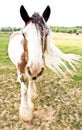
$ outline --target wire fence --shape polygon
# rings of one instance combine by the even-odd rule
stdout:
[[[12,32],[0,32],[0,44],[5,44],[9,41],[10,37],[10,34],[11,36]]]

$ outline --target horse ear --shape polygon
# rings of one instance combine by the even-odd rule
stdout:
[[[30,19],[30,18],[28,14],[23,5],[20,7],[20,14],[25,23],[27,23]]]
[[[49,18],[51,11],[50,6],[47,6],[42,15],[45,21],[46,21],[46,23]]]

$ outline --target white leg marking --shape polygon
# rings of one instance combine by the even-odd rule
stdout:
[[[22,81],[21,86],[21,101],[19,115],[20,113],[20,118],[26,121],[30,121],[32,118],[33,104],[30,99],[30,101],[26,98],[28,97],[27,94],[27,89],[24,83]],[[27,102],[27,100],[28,100],[28,101]]]
[[[28,98],[34,99],[37,98],[38,94],[37,96],[37,92],[35,84],[32,80],[29,80],[28,93]]]
[[[21,74],[19,70],[17,73],[18,74],[17,81],[18,82],[20,83]]]

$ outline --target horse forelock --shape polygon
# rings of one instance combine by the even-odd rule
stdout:
[[[45,24],[45,23],[43,19],[39,14],[40,13],[34,13],[32,16],[32,22],[39,25],[40,26],[46,25]]]
[[[49,32],[49,30],[42,16],[39,15],[39,13],[34,13],[32,16],[32,23],[34,23],[37,29],[38,30],[39,30],[41,37],[41,41],[43,52],[45,51],[46,47],[46,38]]]

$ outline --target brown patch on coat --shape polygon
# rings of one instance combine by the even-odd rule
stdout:
[[[19,31],[18,31],[14,33],[13,33],[10,38],[11,40],[14,36],[19,35],[23,35],[23,38],[24,39],[22,39],[20,44],[22,44],[24,52],[21,54],[21,58],[20,61],[17,66],[18,71],[22,72],[20,73],[25,73],[25,67],[27,63],[28,59],[28,54],[27,45],[27,41],[24,35],[25,34],[23,34]],[[18,51],[19,51],[19,50],[18,49]]]
[[[21,82],[25,82],[24,79],[24,75],[22,74],[20,78]]]
[[[18,66],[18,70],[22,73],[25,73],[25,69],[28,59],[28,55],[27,42],[26,38],[24,36],[24,38],[21,42],[21,43],[23,46],[24,51],[21,55],[21,56],[20,63],[19,61],[17,68]]]
[[[45,52],[46,48],[47,38],[46,40],[47,36],[46,35],[43,45],[43,54]]]

